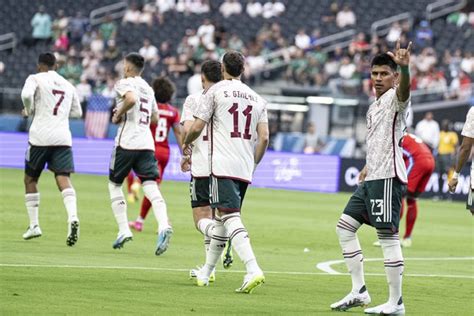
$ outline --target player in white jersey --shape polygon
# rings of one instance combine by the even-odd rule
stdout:
[[[216,210],[213,234],[204,267],[199,270],[196,277],[197,286],[207,286],[211,275],[228,239],[232,240],[233,248],[245,265],[247,273],[244,278],[243,285],[235,291],[243,293],[251,293],[253,289],[264,282],[264,275],[255,258],[247,232],[241,220],[240,211],[247,187],[251,180],[256,166],[262,159],[268,145],[269,138],[266,102],[256,93],[246,85],[239,80],[244,68],[244,58],[239,52],[229,51],[223,57],[222,64],[223,80],[215,84],[205,92],[200,102],[199,108],[194,114],[196,119],[190,129],[184,141],[184,155],[191,155],[191,143],[200,135],[207,123],[210,140],[209,151],[209,158],[211,177],[211,207]]]
[[[204,244],[206,253],[208,252],[211,239],[213,235],[214,224],[209,196],[209,177],[208,146],[209,139],[206,128],[193,143],[192,158],[192,163],[189,167],[188,160],[182,158],[182,171],[186,172],[190,170],[192,178],[190,184],[191,204],[195,226],[204,236]],[[202,90],[187,97],[184,103],[181,120],[184,130],[184,138],[195,120],[193,115],[198,109],[200,99],[203,95]],[[222,77],[221,70],[221,63],[217,61],[209,60],[203,63],[201,67],[201,80],[204,90],[208,90],[211,86],[220,81]],[[190,272],[190,277],[196,277],[197,270],[193,268]],[[212,283],[215,279],[215,273],[213,272],[209,278]]]
[[[23,235],[26,240],[42,236],[38,218],[40,197],[37,186],[40,176],[46,164],[50,170],[54,172],[57,185],[61,192],[68,216],[68,232],[66,242],[67,246],[73,246],[79,238],[79,220],[77,214],[76,194],[70,179],[70,173],[74,172],[73,154],[71,149],[72,141],[69,126],[69,117],[82,117],[82,112],[77,92],[72,84],[55,72],[56,64],[55,56],[51,53],[44,53],[39,56],[37,65],[38,73],[28,77],[23,88],[21,95],[24,107],[22,115],[33,117],[29,133],[29,146],[26,153],[25,164],[25,193],[26,206],[31,224]]]
[[[364,310],[368,314],[399,315],[406,313],[402,297],[402,278],[404,263],[398,233],[402,196],[406,189],[407,178],[401,145],[401,140],[403,135],[406,110],[410,97],[410,84],[409,67],[411,44],[410,42],[407,49],[401,49],[398,40],[395,53],[380,54],[374,57],[371,64],[371,78],[376,94],[376,99],[370,106],[367,113],[367,151],[366,164],[359,177],[360,185],[350,199],[338,222],[336,230],[342,250],[344,259],[352,279],[352,291],[341,300],[331,305],[331,309],[344,311],[353,307],[362,306],[367,306],[371,301],[364,279],[362,251],[356,234],[361,225],[365,223],[376,228],[379,241],[383,251],[385,271],[389,286],[389,302]],[[400,66],[400,73],[396,70]]]
[[[465,123],[461,134],[463,137],[462,143],[460,149],[459,155],[454,174],[449,182],[449,188],[450,192],[455,192],[458,181],[459,173],[471,154],[472,149],[474,146],[474,106],[471,107],[467,115]],[[471,189],[469,192],[467,204],[467,208],[474,216],[474,202],[473,204],[474,196],[474,161],[471,161],[471,174],[470,172]]]
[[[118,81],[115,86],[118,97],[117,107],[111,122],[120,124],[115,141],[115,146],[111,158],[109,176],[109,189],[112,209],[119,228],[118,236],[113,245],[113,249],[121,249],[126,242],[131,241],[133,236],[128,224],[127,211],[127,206],[122,189],[122,183],[132,169],[141,180],[144,193],[151,203],[156,218],[158,222],[158,240],[155,254],[160,255],[167,250],[173,231],[169,223],[166,204],[156,182],[158,175],[157,163],[154,153],[155,147],[150,128],[150,120],[158,120],[158,110],[153,89],[140,76],[144,67],[144,58],[137,53],[130,53],[124,59],[124,78]]]

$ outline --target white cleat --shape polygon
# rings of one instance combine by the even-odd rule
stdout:
[[[114,241],[113,245],[113,249],[119,249],[123,248],[124,244],[133,240],[133,235],[130,230],[127,232],[119,232],[117,239]]]
[[[195,283],[198,287],[202,287],[209,286],[209,283],[210,281],[208,276],[205,276],[204,271],[203,273],[203,268],[202,268],[198,270],[196,269],[194,270],[195,278]]]
[[[251,294],[255,288],[261,285],[265,282],[265,278],[263,273],[261,270],[260,272],[252,274],[247,274],[245,275],[243,283],[241,287],[235,290],[235,292],[240,293]]]
[[[378,241],[375,241],[372,245],[376,247],[381,247],[380,241],[376,240]]]
[[[41,235],[42,237],[42,232],[39,226],[40,225],[35,225],[33,228],[29,227],[28,228],[26,232],[22,235],[23,239],[27,240],[40,237]]]
[[[203,267],[198,266],[194,269],[191,269],[189,273],[189,279],[192,279],[196,278],[198,271]],[[209,281],[210,283],[215,282],[215,268],[211,273],[209,277]]]
[[[404,248],[408,248],[412,246],[412,239],[410,238],[406,238],[401,241],[401,246]]]
[[[397,305],[388,303],[386,303],[370,308],[368,308],[364,310],[365,314],[389,315],[405,315],[405,308],[403,303]]]
[[[369,305],[371,301],[371,299],[369,294],[367,290],[362,293],[354,293],[352,292],[347,295],[342,299],[341,300],[330,305],[331,309],[337,311],[345,311],[355,307],[365,307]]]

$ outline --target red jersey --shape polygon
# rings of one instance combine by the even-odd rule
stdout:
[[[422,163],[424,159],[431,161],[433,158],[432,154],[429,148],[423,143],[421,139],[416,136],[412,134],[406,134],[403,139],[402,145],[403,151],[403,157],[405,161],[407,168],[407,172],[409,172],[415,163]]]
[[[150,127],[155,143],[155,147],[156,151],[165,149],[165,150],[169,151],[169,146],[168,139],[169,131],[171,127],[176,125],[180,123],[180,118],[178,110],[174,107],[169,104],[158,103],[158,108],[159,118],[157,124],[151,123]]]

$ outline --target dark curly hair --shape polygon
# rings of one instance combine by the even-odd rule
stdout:
[[[154,89],[155,98],[158,103],[167,103],[171,100],[176,89],[175,86],[171,80],[167,77],[163,76],[164,77],[159,77],[153,80],[152,85],[153,91]]]

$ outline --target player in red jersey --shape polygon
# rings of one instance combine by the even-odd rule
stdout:
[[[170,149],[168,141],[169,130],[172,128],[179,146],[179,148],[182,148],[182,137],[180,123],[180,118],[178,110],[169,103],[175,91],[175,85],[166,77],[158,77],[153,81],[152,86],[155,94],[155,98],[158,104],[158,109],[159,115],[158,122],[152,122],[150,126],[155,143],[155,156],[158,162],[159,176],[156,183],[160,184],[163,178],[164,171],[168,162],[170,154]],[[150,201],[144,196],[141,206],[140,214],[135,221],[129,223],[129,226],[137,231],[142,231],[143,227],[143,223],[150,209],[151,205]]]
[[[405,234],[401,243],[403,247],[410,247],[412,243],[411,236],[417,216],[417,197],[426,190],[425,188],[435,168],[435,162],[430,149],[424,144],[420,138],[412,134],[406,134],[403,139],[402,144],[403,154],[408,176],[408,181],[406,197],[407,206],[406,223],[406,229]],[[402,205],[400,219],[403,215],[403,202]],[[378,241],[373,244],[379,246]]]

